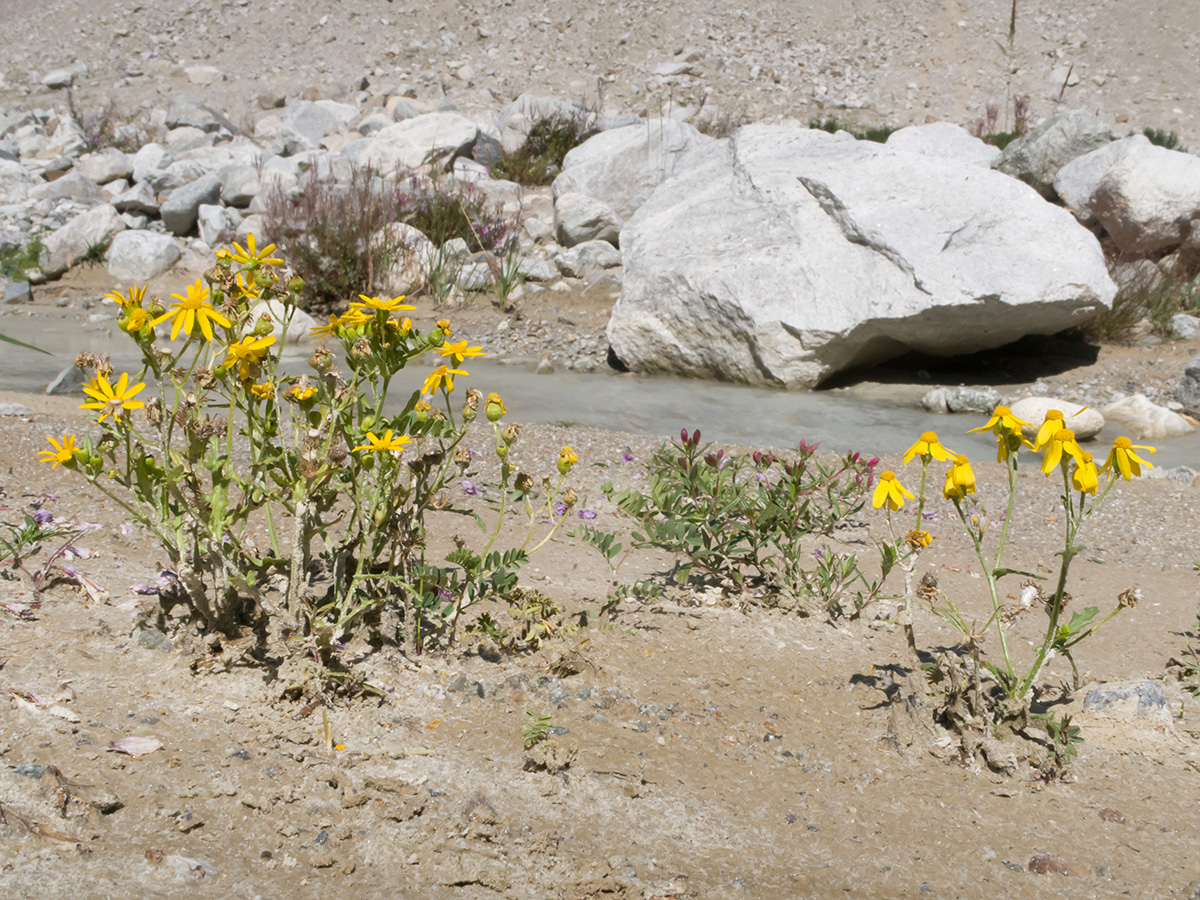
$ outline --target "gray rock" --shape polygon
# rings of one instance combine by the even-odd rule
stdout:
[[[44,242],[44,248],[39,265],[46,277],[54,277],[62,273],[96,246],[107,247],[113,238],[127,227],[117,211],[112,205],[103,204],[84,212],[47,237]]]
[[[579,193],[564,193],[557,196],[555,206],[556,238],[561,245],[569,247],[588,241],[601,240],[617,245],[624,222],[618,214],[607,204],[590,196]]]
[[[246,208],[261,191],[261,185],[256,167],[242,164],[233,164],[222,168],[217,172],[221,182],[221,200],[225,205],[238,208]]]
[[[221,112],[206,105],[182,99],[177,99],[172,101],[167,111],[164,124],[170,129],[189,127],[208,133],[217,132],[223,129],[231,133],[239,131],[232,122]]]
[[[1146,477],[1156,479],[1163,479],[1190,486],[1196,480],[1197,470],[1182,464],[1181,466],[1168,467],[1157,466],[1149,470]]]
[[[146,229],[149,225],[150,219],[144,215],[125,212],[121,213],[122,220],[126,223],[127,228],[133,230],[141,230]]]
[[[7,284],[4,290],[3,303],[6,305],[19,305],[33,302],[32,290],[29,281],[17,281]]]
[[[174,237],[146,231],[124,231],[114,237],[105,257],[106,270],[116,282],[125,285],[144,285],[153,278],[171,268],[182,256],[180,249]]]
[[[999,173],[954,161],[901,153],[874,143],[802,128],[753,124],[712,145],[706,161],[663,183],[621,231],[624,286],[606,331],[615,355],[630,368],[764,384],[811,387],[846,367],[881,361],[911,350],[951,356],[1001,346],[1029,333],[1053,334],[1106,308],[1115,294],[1098,241],[1065,210],[1049,204],[1027,187]]]
[[[153,143],[149,143],[142,146],[134,156],[132,177],[135,182],[144,182],[150,172],[165,169],[174,159],[164,145]]]
[[[159,210],[164,225],[170,233],[181,236],[190,233],[196,224],[199,207],[204,204],[214,204],[219,201],[221,188],[220,178],[213,172],[168,193]]]
[[[37,415],[35,411],[27,406],[19,403],[4,402],[0,404],[0,417],[17,416],[30,416]]]
[[[1025,181],[1049,199],[1054,196],[1054,180],[1059,171],[1070,162],[1111,142],[1113,137],[1110,127],[1087,110],[1070,110],[1050,117],[1024,136],[1011,142],[993,164],[995,169]]]
[[[538,258],[527,258],[519,261],[517,268],[523,279],[533,282],[546,282],[558,277],[559,271],[556,265],[549,260]]]
[[[1122,295],[1147,297],[1161,290],[1166,285],[1166,276],[1158,265],[1150,260],[1135,260],[1127,263],[1119,263],[1113,266],[1112,276]]]
[[[892,133],[886,141],[886,146],[894,150],[939,158],[952,159],[969,164],[990,167],[1001,152],[997,147],[988,144],[976,137],[960,126],[947,122],[936,122],[902,128]]]
[[[391,116],[393,122],[398,122],[410,119],[415,118],[421,114],[413,105],[400,98],[397,102],[388,104]]]
[[[1186,369],[1175,392],[1175,398],[1181,405],[1184,413],[1195,418],[1200,416],[1200,354],[1191,360]]]
[[[73,172],[55,180],[39,185],[29,190],[28,197],[34,200],[71,200],[82,203],[91,204],[102,202],[105,195],[97,185],[81,174]]]
[[[1195,431],[1194,427],[1176,412],[1155,404],[1142,394],[1135,394],[1109,404],[1102,408],[1102,413],[1106,419],[1119,423],[1133,440],[1146,439],[1155,439],[1180,436]]]
[[[73,365],[69,365],[60,371],[47,387],[45,393],[49,395],[67,395],[81,393],[85,382],[84,373]]]
[[[1124,155],[1131,147],[1151,144],[1144,135],[1135,135],[1128,138],[1114,141],[1073,160],[1061,168],[1054,179],[1054,191],[1083,224],[1090,226],[1095,220],[1090,207],[1092,197],[1102,178]]]
[[[184,73],[191,83],[202,86],[208,86],[214,84],[223,79],[223,75],[221,71],[215,67],[211,66],[192,66],[184,68]]]
[[[1183,339],[1192,339],[1200,336],[1200,318],[1190,315],[1181,313],[1172,316],[1170,326],[1172,334],[1177,337]]]
[[[49,89],[60,89],[70,87],[73,83],[78,71],[74,66],[69,68],[61,68],[52,70],[44,74],[41,79],[42,84]]]
[[[1064,415],[1064,427],[1073,431],[1078,440],[1088,440],[1098,434],[1105,424],[1104,416],[1098,411],[1069,400],[1037,396],[1021,398],[1010,405],[1011,412],[1018,418],[1030,423],[1029,427],[1023,429],[1024,436],[1029,439],[1033,439],[1043,423],[1049,410],[1057,410]]]
[[[215,248],[229,243],[235,235],[237,227],[243,216],[235,210],[228,209],[218,204],[214,205],[203,204],[198,208],[197,225],[201,239],[210,247]]]
[[[990,415],[997,405],[1003,404],[1003,398],[997,391],[990,389],[981,390],[963,387],[954,388],[936,388],[926,393],[922,399],[922,406],[928,411],[939,414],[966,413]]]
[[[704,158],[705,151],[717,143],[688,124],[670,119],[657,119],[633,126],[601,132],[570,151],[564,159],[563,170],[552,185],[555,199],[567,193],[578,193],[597,199],[608,205],[623,219],[628,219],[661,183],[686,170]]]
[[[133,177],[133,158],[113,146],[93,153],[85,154],[76,162],[75,171],[96,184],[101,185],[118,180]]]
[[[146,171],[144,182],[158,193],[163,193],[183,187],[197,180],[208,173],[208,168],[202,163],[192,160],[178,160],[173,162],[164,169]]]
[[[414,169],[434,158],[446,157],[458,151],[469,154],[478,133],[478,128],[473,121],[453,112],[436,112],[426,114],[391,125],[379,131],[359,157],[361,164],[380,172],[390,173],[400,169]]]
[[[560,253],[554,260],[560,273],[565,277],[577,278],[582,277],[590,270],[615,268],[621,266],[621,253],[606,241],[588,241],[576,245]]]
[[[159,205],[156,195],[146,182],[141,182],[112,198],[111,204],[119,211],[123,213],[139,213],[158,216],[159,210]]]
[[[328,100],[314,101],[299,101],[286,107],[279,132],[275,137],[274,152],[284,157],[307,150],[319,149],[324,138],[345,128],[358,113],[357,107]]]
[[[1083,713],[1089,717],[1099,719],[1118,720],[1128,724],[1151,727],[1156,730],[1174,731],[1172,716],[1160,683],[1151,681],[1099,685],[1091,689],[1083,700]]]
[[[484,263],[470,263],[462,267],[457,274],[456,283],[459,289],[466,291],[484,291],[493,283],[489,266]]]
[[[1107,169],[1087,203],[1090,212],[1109,234],[1118,249],[1127,255],[1140,256],[1162,252],[1181,245],[1192,231],[1192,220],[1200,217],[1200,158],[1149,144],[1133,144]]]
[[[219,133],[211,133],[189,126],[182,126],[169,131],[166,137],[166,145],[169,151],[178,158],[194,150],[213,147],[216,142]]]

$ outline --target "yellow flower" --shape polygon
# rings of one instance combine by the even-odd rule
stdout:
[[[452,330],[450,321],[446,319],[440,319],[436,321],[436,327],[441,330],[444,336],[448,336],[452,334]]]
[[[252,395],[260,399],[273,399],[276,394],[276,389],[274,383],[268,381],[260,384],[253,384],[250,388]]]
[[[74,458],[76,435],[63,433],[61,444],[52,437],[47,437],[48,441],[54,446],[55,450],[43,450],[38,454],[42,461],[52,463],[52,469],[62,464],[70,465]]]
[[[399,326],[401,332],[406,333],[410,332],[412,329],[412,320],[406,316],[401,322]]]
[[[133,307],[127,309],[124,316],[124,322],[119,326],[128,333],[132,334],[140,331],[150,323],[150,318],[148,313],[143,309],[139,307]]]
[[[1092,455],[1086,451],[1081,451],[1082,462],[1078,460],[1072,475],[1072,486],[1078,491],[1095,495],[1098,487],[1098,473]]]
[[[256,369],[266,355],[268,347],[275,343],[275,336],[261,337],[250,335],[242,338],[239,342],[228,347],[227,356],[223,363],[223,368],[228,369],[237,364],[239,379],[248,380],[252,377],[252,370]]]
[[[953,453],[940,443],[935,432],[927,431],[908,449],[903,458],[903,463],[907,464],[916,456],[935,459],[939,461],[947,461]]]
[[[1046,414],[1044,421],[1040,427],[1036,436],[1033,449],[1041,450],[1053,436],[1056,432],[1064,428],[1064,414],[1059,409],[1049,409]]]
[[[1143,445],[1133,445],[1128,437],[1122,436],[1115,439],[1113,446],[1102,470],[1114,469],[1120,473],[1125,480],[1130,481],[1132,475],[1141,476],[1141,468],[1142,464],[1148,469],[1152,469],[1152,464],[1138,456],[1134,451],[1138,449],[1152,453],[1157,452],[1155,448]]]
[[[437,351],[444,357],[451,357],[453,365],[460,365],[466,357],[482,357],[486,355],[480,346],[468,347],[466,339],[453,343],[445,344]]]
[[[376,297],[369,297],[360,293],[359,297],[362,302],[352,302],[351,308],[382,310],[388,312],[406,310],[415,310],[414,306],[400,304],[407,297],[403,295],[387,300]]]
[[[997,405],[994,410],[992,416],[984,425],[968,430],[968,433],[976,433],[989,430],[996,436],[1016,434],[1020,434],[1023,427],[1031,427],[1030,423],[1026,422],[1015,416],[1006,405]]]
[[[140,307],[147,289],[146,287],[140,287],[133,286],[124,294],[115,290],[106,294],[105,297],[112,300],[118,305],[122,307]]]
[[[203,286],[201,279],[197,278],[194,285],[188,286],[186,296],[172,293],[172,298],[180,302],[150,323],[155,326],[173,317],[171,340],[176,339],[181,329],[190,337],[194,326],[198,322],[205,339],[211,341],[213,337],[212,326],[209,319],[229,329],[232,323],[206,302],[209,295],[208,289]]]
[[[317,326],[311,329],[311,335],[324,338],[334,336],[337,328],[341,324],[339,316],[330,314],[328,325],[322,326]]]
[[[372,316],[359,307],[352,307],[339,317],[338,321],[340,325],[350,328],[353,328],[371,321]]]
[[[294,385],[289,391],[289,395],[297,401],[302,402],[309,400],[317,394],[317,387],[310,385],[307,381],[307,375],[302,380]]]
[[[1048,476],[1053,469],[1059,465],[1064,453],[1074,459],[1077,465],[1081,465],[1083,461],[1083,452],[1076,440],[1074,432],[1070,429],[1060,428],[1045,443],[1043,463],[1041,469],[1044,475]]]
[[[578,460],[578,456],[570,446],[564,446],[561,450],[557,466],[560,473],[564,475],[568,474],[573,466]]]
[[[880,479],[873,496],[872,503],[874,508],[879,508],[886,503],[889,509],[893,511],[898,510],[904,505],[905,499],[915,499],[915,496],[900,484],[892,470],[886,470],[880,474]]]
[[[248,280],[243,274],[239,273],[235,278],[235,282],[243,299],[253,300],[257,300],[261,295],[262,288],[255,282]]]
[[[502,400],[498,394],[494,392],[488,395],[485,402],[485,414],[489,421],[494,422],[498,421],[502,416],[506,414],[506,409]]]
[[[930,545],[932,541],[932,537],[928,531],[920,530],[912,530],[906,535],[905,540],[908,545],[914,549],[924,548]]]
[[[943,495],[946,499],[961,499],[967,494],[976,492],[976,479],[968,458],[964,455],[960,454],[955,457],[953,467],[947,472]]]
[[[367,433],[367,444],[354,447],[354,451],[365,451],[373,453],[381,453],[385,452],[400,453],[405,445],[412,440],[408,435],[394,436],[393,431],[388,429],[382,438],[378,437],[372,432]]]
[[[143,401],[133,399],[146,385],[142,382],[128,387],[129,375],[123,372],[115,386],[109,382],[109,373],[98,372],[89,384],[84,385],[83,392],[93,398],[94,402],[82,404],[80,409],[92,409],[101,411],[98,421],[102,422],[110,415],[120,419],[122,410],[142,408],[146,405]]]
[[[272,243],[258,251],[255,236],[249,232],[246,241],[246,248],[244,249],[237,243],[233,243],[234,252],[229,255],[234,260],[244,265],[267,265],[271,266],[283,264],[284,260],[277,258],[271,258],[270,255],[277,247]]]
[[[458,375],[466,376],[470,374],[464,370],[447,368],[444,364],[435,368],[426,379],[421,390],[422,394],[433,395],[443,383],[447,392],[453,392],[454,388],[453,376]]]

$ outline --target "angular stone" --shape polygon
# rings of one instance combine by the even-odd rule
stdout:
[[[44,248],[39,265],[46,277],[54,277],[62,273],[96,246],[107,246],[115,236],[127,227],[114,206],[103,204],[84,212],[47,237],[44,242]]]
[[[360,163],[382,173],[390,175],[398,170],[415,169],[435,158],[445,158],[458,151],[469,154],[479,130],[474,122],[457,113],[449,112],[437,112],[423,115],[391,125],[378,132],[360,156]]]
[[[213,172],[170,192],[160,207],[160,214],[164,225],[170,233],[181,236],[190,233],[196,224],[199,207],[203,204],[214,204],[219,201],[221,188],[220,178]]]
[[[1073,160],[1061,168],[1054,179],[1054,190],[1059,197],[1084,225],[1091,225],[1095,220],[1090,207],[1092,197],[1102,178],[1132,147],[1142,145],[1149,146],[1150,142],[1143,134],[1134,136],[1112,142]]]
[[[49,395],[67,395],[81,393],[85,380],[83,372],[72,364],[61,370],[49,384],[44,392]]]
[[[242,164],[231,164],[219,170],[218,175],[221,181],[221,200],[225,205],[245,209],[261,191],[261,185],[256,167]]]
[[[556,236],[559,243],[565,247],[596,240],[602,240],[617,245],[624,222],[618,214],[605,203],[590,196],[578,193],[565,193],[558,196],[555,203]]]
[[[132,177],[135,182],[145,181],[151,172],[165,169],[174,159],[164,145],[154,143],[150,143],[142,146],[134,156]]]
[[[228,209],[218,204],[213,205],[203,204],[198,208],[197,225],[201,238],[211,249],[228,244],[234,237],[236,229],[242,218],[241,214],[235,210]]]
[[[96,184],[103,185],[117,180],[133,177],[133,158],[113,146],[93,153],[85,154],[76,162],[75,171]]]
[[[4,305],[18,305],[32,302],[33,298],[30,283],[27,281],[16,281],[7,284],[4,290],[3,301]]]
[[[1101,412],[1106,419],[1119,423],[1128,436],[1135,440],[1156,439],[1181,436],[1195,431],[1195,427],[1177,413],[1155,404],[1142,394],[1134,394],[1104,406]]]
[[[1059,171],[1070,162],[1111,142],[1113,138],[1110,127],[1088,110],[1070,110],[1051,116],[1027,134],[1011,142],[993,164],[994,168],[1023,181],[1048,198],[1054,197],[1054,180]]]
[[[356,107],[327,100],[311,101],[302,100],[288,105],[285,110],[279,131],[275,137],[274,152],[280,155],[289,156],[302,151],[318,149],[324,137],[344,129],[359,112]]]
[[[146,182],[140,182],[129,189],[114,197],[111,202],[116,209],[124,213],[141,213],[158,216],[159,204],[154,192]]]
[[[432,262],[438,253],[431,241],[415,227],[402,223],[391,223],[383,228],[371,241],[377,249],[384,250],[392,262],[379,280],[382,291],[390,297],[416,293],[429,282]]]
[[[181,257],[181,252],[176,240],[169,236],[146,231],[124,231],[114,237],[105,257],[106,270],[114,280],[123,285],[144,285],[153,278],[171,268]]]
[[[81,174],[73,172],[55,180],[38,185],[28,192],[29,199],[40,200],[71,200],[88,204],[101,203],[104,198],[104,193],[96,184]]]
[[[1115,245],[1122,253],[1133,256],[1142,256],[1158,253],[1181,245],[1193,231],[1192,220],[1200,218],[1200,158],[1149,144],[1134,144],[1126,147],[1116,162],[1106,170],[1087,203],[1091,212],[1112,238]]]
[[[1175,399],[1182,405],[1184,413],[1195,418],[1200,418],[1200,356],[1196,356],[1189,363],[1180,382],[1175,391]]]
[[[599,240],[583,242],[563,251],[553,260],[564,277],[577,278],[583,277],[589,270],[614,268],[621,266],[621,253],[608,242]]]

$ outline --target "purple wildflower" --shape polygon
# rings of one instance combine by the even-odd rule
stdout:
[[[566,504],[561,502],[555,502],[553,505],[553,510],[556,516],[561,517],[565,515],[568,508]]]
[[[814,557],[819,560],[823,560],[825,557],[824,549],[819,548],[813,552]]]
[[[463,479],[461,483],[462,488],[465,493],[471,496],[478,496],[482,493],[480,489],[473,484],[470,480]]]
[[[597,514],[594,510],[586,509],[580,509],[578,512],[578,518],[588,520],[596,518]]]
[[[53,521],[53,514],[47,510],[43,509],[38,509],[34,512],[33,517],[34,521],[40,526],[48,524]]]

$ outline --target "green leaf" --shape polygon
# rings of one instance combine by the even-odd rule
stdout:
[[[50,352],[35,346],[5,335],[0,332],[0,342],[6,343],[47,355],[54,356]]]

